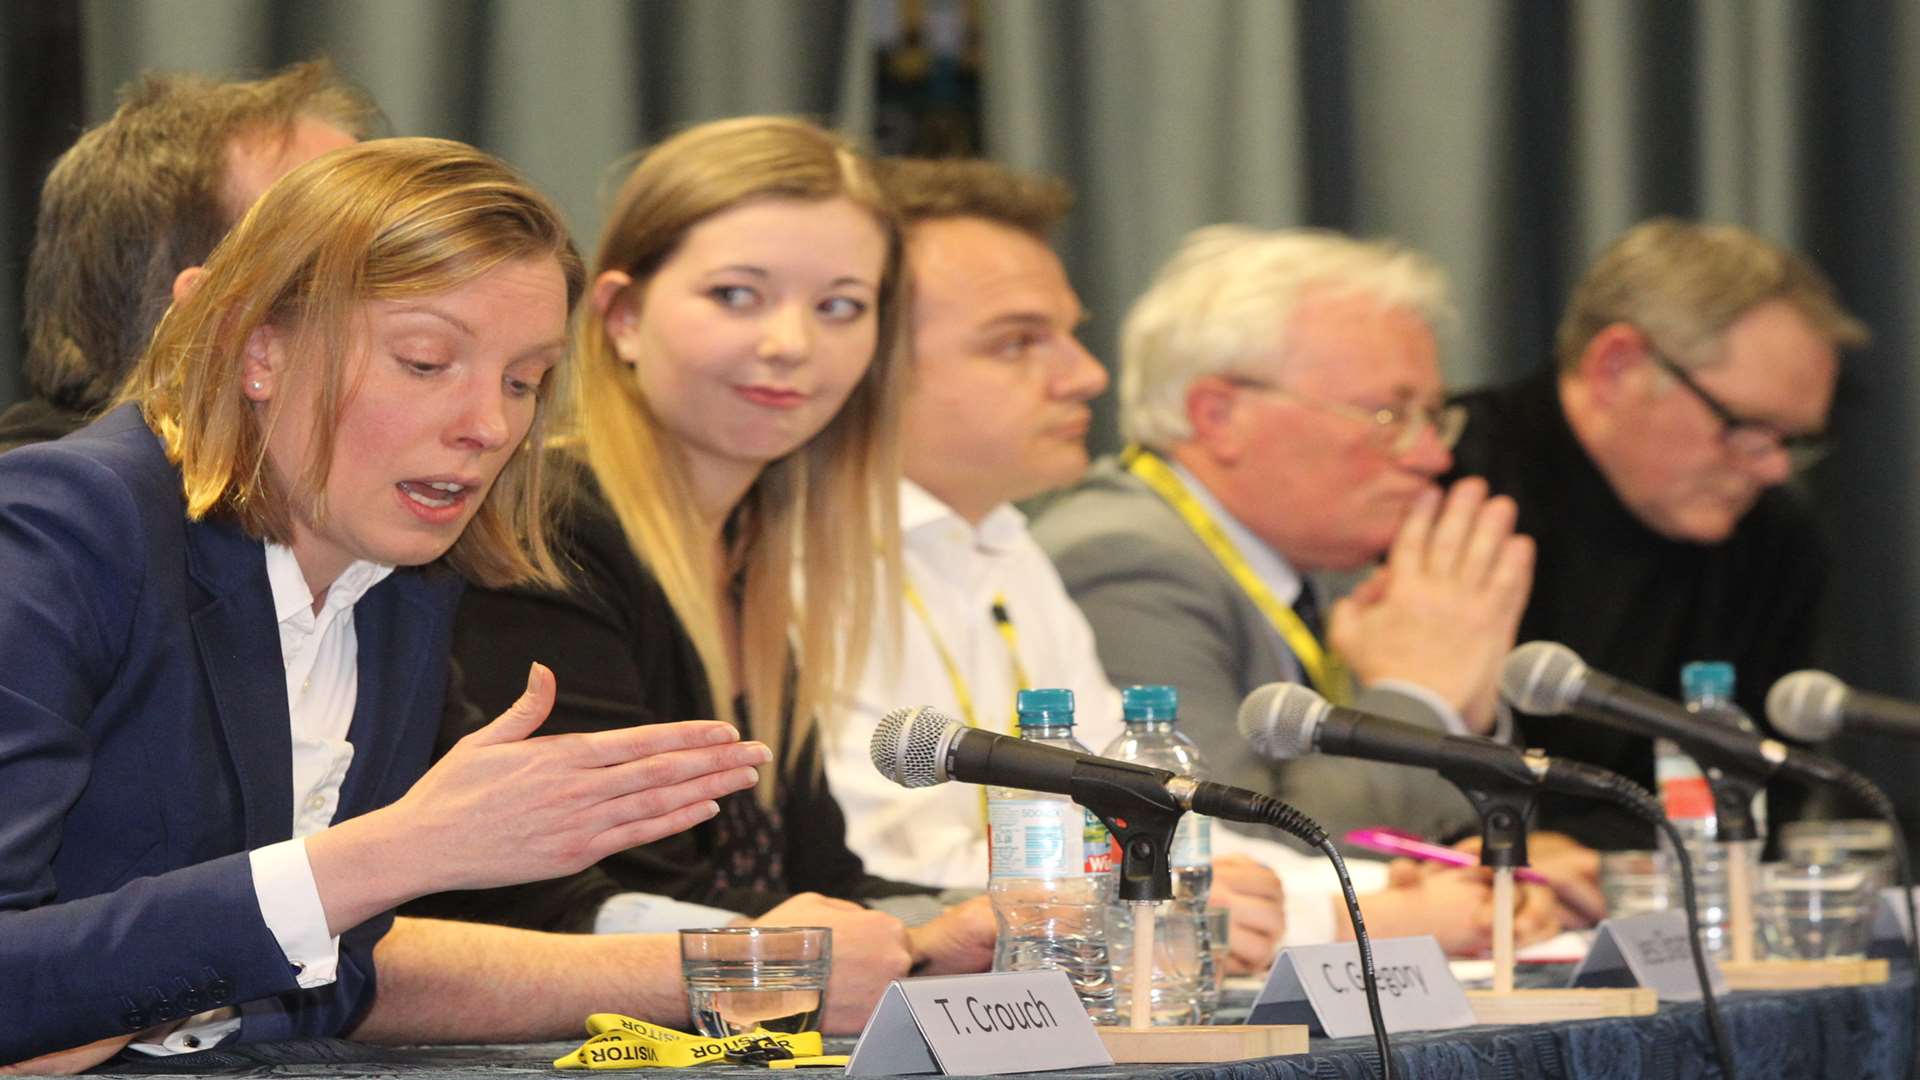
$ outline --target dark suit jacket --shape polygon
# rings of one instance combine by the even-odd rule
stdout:
[[[282,659],[262,543],[224,521],[187,522],[180,477],[136,411],[128,406],[70,438],[0,454],[0,875],[0,1062],[11,1062],[227,1004],[244,1003],[243,1040],[341,1035],[373,1000],[372,948],[392,920],[382,916],[343,935],[338,980],[329,986],[301,992],[257,905],[246,851],[290,837],[292,816],[290,729]],[[358,706],[348,735],[357,750],[341,794],[340,818],[396,800],[426,768],[445,692],[451,615],[459,590],[453,575],[401,570],[367,593],[354,609],[360,656]]]

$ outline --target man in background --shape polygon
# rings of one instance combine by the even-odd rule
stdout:
[[[882,162],[881,181],[907,219],[907,257],[912,280],[913,385],[904,408],[900,508],[905,596],[885,598],[902,624],[898,640],[875,645],[861,681],[827,725],[829,781],[848,818],[848,843],[876,874],[955,888],[979,889],[987,883],[987,846],[981,788],[957,783],[910,791],[881,778],[867,755],[872,732],[885,713],[905,705],[927,705],[986,731],[1011,732],[1016,690],[1038,686],[1071,688],[1076,694],[1076,736],[1096,753],[1121,732],[1120,701],[1098,662],[1090,631],[1012,503],[1070,484],[1086,470],[1089,401],[1107,388],[1107,372],[1074,336],[1085,315],[1049,238],[1073,202],[1064,183],[979,160],[894,160]],[[1216,873],[1216,897],[1236,918],[1235,953],[1248,970],[1268,962],[1285,921],[1278,878],[1249,859],[1229,859]]]
[[[981,161],[886,163],[881,180],[908,220],[908,260],[913,279],[914,385],[904,408],[902,518],[907,595],[897,653],[875,648],[861,685],[829,723],[828,778],[849,819],[849,842],[877,872],[949,886],[980,887],[988,874],[980,789],[955,783],[909,792],[877,776],[866,753],[873,726],[890,710],[924,704],[988,730],[1008,731],[1014,691],[1023,686],[1067,686],[1077,693],[1077,736],[1097,754],[1120,732],[1118,700],[1085,619],[1011,503],[1072,484],[1087,470],[1088,401],[1106,387],[1106,373],[1073,336],[1085,313],[1048,241],[1070,200],[1060,184]],[[1279,940],[1326,941],[1338,933],[1332,879],[1323,861],[1272,842],[1215,832],[1214,901],[1232,911],[1235,962],[1262,969]],[[1439,931],[1457,951],[1475,951],[1486,889],[1462,877],[1410,882],[1394,890],[1362,873],[1367,907],[1426,917],[1418,932]],[[1244,754],[1211,759],[1217,773]]]
[[[0,413],[0,449],[61,437],[83,425],[110,402],[170,303],[175,277],[200,264],[271,182],[310,159],[368,136],[380,119],[374,103],[321,60],[294,64],[258,81],[223,81],[186,73],[148,73],[122,89],[120,105],[111,118],[86,132],[57,160],[42,189],[25,285],[23,386],[29,396]]]
[[[1826,557],[1805,503],[1784,484],[1821,455],[1841,350],[1866,345],[1868,331],[1842,308],[1827,279],[1809,261],[1742,228],[1656,218],[1629,230],[1602,253],[1575,288],[1557,333],[1555,364],[1522,382],[1461,397],[1470,419],[1456,455],[1456,470],[1481,476],[1519,505],[1518,527],[1537,542],[1537,573],[1518,636],[1564,642],[1595,668],[1668,696],[1678,695],[1680,668],[1695,659],[1734,663],[1738,698],[1757,719],[1774,679],[1814,661],[1815,622],[1826,575]],[[1520,718],[1525,745],[1598,764],[1651,787],[1654,780],[1651,741],[1561,717]],[[1598,848],[1648,847],[1647,827],[1592,804],[1548,798],[1542,820]]]
[[[1308,683],[1330,700],[1441,732],[1487,734],[1499,731],[1495,683],[1526,596],[1533,546],[1513,530],[1516,508],[1475,479],[1440,488],[1462,417],[1443,401],[1435,326],[1448,313],[1444,278],[1424,256],[1327,232],[1218,226],[1195,231],[1128,314],[1122,333],[1120,422],[1133,446],[1049,508],[1034,529],[1093,626],[1108,674],[1116,683],[1168,682],[1181,688],[1183,724],[1223,782],[1270,793],[1316,818],[1337,840],[1356,827],[1388,825],[1441,838],[1473,830],[1478,817],[1458,790],[1428,770],[1316,755],[1264,762],[1236,729],[1239,705],[1256,687],[1280,680]],[[1433,933],[1452,954],[1478,954],[1490,941],[1493,901],[1484,872],[1395,873],[1355,860],[1368,926],[1380,936]],[[1568,859],[1557,854],[1551,872],[1562,905],[1544,888],[1523,889],[1515,921],[1521,937],[1549,935],[1565,919],[1587,922],[1600,906],[1590,851]],[[1319,903],[1288,909],[1296,941],[1352,935],[1342,908],[1323,892]],[[1329,613],[1310,574],[1361,570],[1386,559]],[[1258,842],[1230,823],[1222,826],[1228,844]]]
[[[1220,226],[1195,231],[1129,313],[1122,332],[1121,423],[1133,447],[1050,508],[1035,530],[1092,623],[1109,676],[1117,682],[1171,682],[1181,687],[1187,731],[1229,783],[1270,793],[1313,816],[1337,838],[1356,826],[1388,825],[1440,837],[1465,832],[1477,819],[1459,792],[1430,771],[1320,756],[1272,762],[1256,758],[1234,725],[1239,704],[1256,686],[1280,680],[1307,682],[1326,698],[1445,732],[1487,734],[1495,729],[1496,680],[1527,594],[1533,546],[1513,530],[1516,508],[1475,479],[1440,489],[1462,418],[1444,402],[1434,327],[1447,310],[1444,279],[1424,256],[1327,232]],[[1323,603],[1310,574],[1361,569],[1385,555],[1385,565],[1321,617]]]

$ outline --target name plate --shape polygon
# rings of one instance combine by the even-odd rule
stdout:
[[[1338,1038],[1372,1034],[1372,1026],[1365,998],[1364,977],[1357,945],[1349,942],[1285,948],[1279,954],[1248,1016],[1248,1024],[1306,1024],[1312,1035]],[[1451,1029],[1472,1026],[1476,1021],[1470,1003],[1449,968],[1446,957],[1433,935],[1373,940],[1372,948],[1383,1019],[1389,1032]]]
[[[1110,1065],[1114,1064],[1065,972],[1045,970],[915,978],[893,981],[864,1029],[845,1068],[850,1078],[935,1073],[952,1076],[978,1076]]]
[[[1912,957],[1910,942],[1911,934],[1908,924],[1908,911],[1900,887],[1887,887],[1880,891],[1871,925],[1867,956],[1876,958],[1907,959]],[[1920,889],[1915,889],[1916,900],[1920,900]]]
[[[1693,964],[1685,912],[1676,908],[1619,919],[1602,920],[1587,956],[1576,968],[1569,985],[1573,987],[1648,987],[1654,989],[1661,1001],[1696,1001],[1702,998],[1698,976]],[[1716,996],[1728,993],[1728,981],[1711,955],[1706,958],[1710,981]]]

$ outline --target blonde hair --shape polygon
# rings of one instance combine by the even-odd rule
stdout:
[[[871,212],[887,236],[874,360],[833,420],[805,445],[763,469],[735,511],[726,565],[713,565],[710,525],[699,520],[685,459],[610,339],[604,315],[590,305],[584,310],[577,355],[581,450],[635,553],[656,578],[700,656],[716,715],[733,721],[735,694],[743,691],[756,737],[772,746],[781,769],[763,771],[761,798],[772,799],[776,773],[787,774],[810,726],[837,684],[857,681],[877,596],[899,595],[897,427],[905,372],[905,289],[899,229],[865,159],[840,138],[800,119],[747,117],[699,125],[647,152],[618,190],[591,275],[624,270],[634,283],[608,306],[640,303],[649,278],[673,255],[690,229],[714,215],[756,199],[847,199]],[[734,686],[716,585],[743,577],[740,624],[743,686]],[[790,706],[794,724],[783,753],[780,718]]]
[[[584,272],[557,209],[502,162],[463,144],[431,138],[379,140],[321,156],[276,183],[211,254],[197,288],[164,316],[148,349],[121,392],[121,400],[137,402],[182,474],[190,518],[230,513],[250,535],[288,544],[297,507],[316,524],[328,515],[324,494],[334,450],[335,427],[350,394],[355,311],[366,300],[428,296],[454,288],[509,260],[555,258],[566,278],[569,308],[584,289]],[[566,364],[541,383],[528,440],[512,454],[474,518],[444,557],[451,568],[483,586],[561,581],[542,523],[544,472],[538,446]],[[264,324],[291,332],[290,362],[319,365],[312,457],[278,484],[267,465],[266,434],[280,419],[288,395],[275,395],[262,420],[241,390],[247,341]]]
[[[1589,341],[1609,324],[1627,323],[1640,328],[1683,366],[1701,366],[1717,358],[1712,347],[1733,322],[1757,305],[1776,298],[1790,301],[1815,328],[1838,348],[1859,348],[1871,341],[1868,328],[1842,307],[1829,280],[1808,260],[1744,228],[1723,224],[1702,224],[1671,217],[1655,217],[1633,227],[1611,244],[1576,285],[1556,335],[1556,358],[1562,372],[1574,370]]]
[[[1369,296],[1383,309],[1406,309],[1436,329],[1451,317],[1445,275],[1427,256],[1387,243],[1357,240],[1336,232],[1311,229],[1271,230],[1241,225],[1216,225],[1193,230],[1127,314],[1120,335],[1119,421],[1125,439],[1158,449],[1192,436],[1185,403],[1188,386],[1199,377],[1233,373],[1250,357],[1273,351],[1285,353],[1292,314],[1306,293]]]

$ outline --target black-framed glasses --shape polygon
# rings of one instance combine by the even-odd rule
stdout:
[[[1467,423],[1467,411],[1464,405],[1431,402],[1408,398],[1392,406],[1370,408],[1305,396],[1263,380],[1242,376],[1226,376],[1225,380],[1232,386],[1283,396],[1310,408],[1369,424],[1369,438],[1377,446],[1397,458],[1412,449],[1422,431],[1431,426],[1441,445],[1451,450],[1461,436]]]
[[[1825,433],[1785,434],[1769,423],[1745,417],[1734,411],[1703,387],[1680,365],[1649,344],[1647,353],[1659,368],[1674,378],[1722,424],[1721,441],[1732,454],[1748,460],[1755,460],[1777,451],[1785,451],[1792,471],[1798,472],[1810,467],[1826,456],[1830,447]]]

